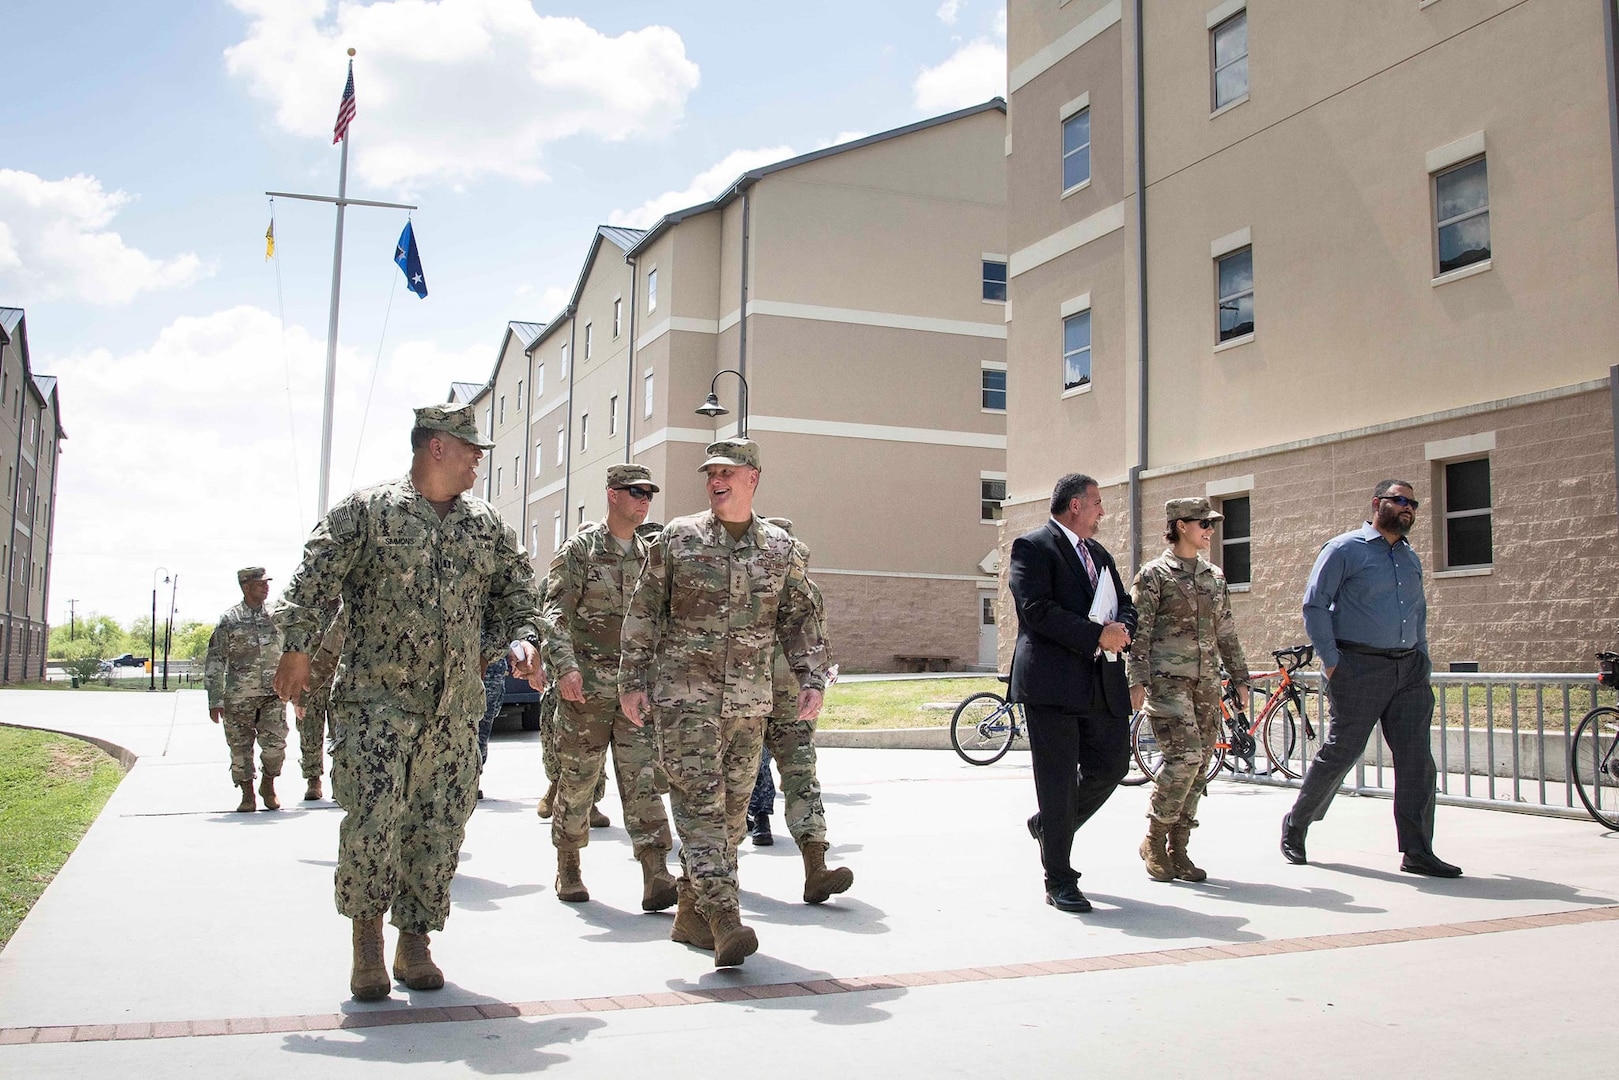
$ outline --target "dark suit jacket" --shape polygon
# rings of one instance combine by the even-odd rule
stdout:
[[[1116,663],[1094,657],[1102,627],[1088,618],[1095,593],[1081,559],[1056,522],[1048,520],[1044,526],[1015,539],[1012,546],[1008,581],[1018,616],[1018,635],[1010,675],[1010,696],[1013,701],[1081,713],[1090,713],[1094,684],[1100,678],[1109,714],[1125,718],[1130,712],[1123,654]],[[1083,541],[1100,573],[1110,574],[1119,600],[1118,620],[1134,634],[1137,615],[1109,552],[1093,539]]]

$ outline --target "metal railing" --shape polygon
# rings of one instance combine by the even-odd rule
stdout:
[[[1596,673],[1433,673],[1430,678],[1436,698],[1430,742],[1438,773],[1438,802],[1449,804],[1582,819],[1590,817],[1577,797],[1568,768],[1568,751],[1573,731],[1585,713],[1613,694],[1599,691]],[[1394,780],[1391,755],[1379,727],[1342,790],[1358,795],[1392,797]],[[1311,745],[1317,749],[1326,736],[1328,724],[1325,693],[1307,695],[1318,737]],[[1301,781],[1239,774],[1224,778],[1297,787]],[[1317,672],[1299,671],[1294,681],[1319,690],[1323,677]],[[1255,680],[1255,709],[1259,704],[1263,680]]]

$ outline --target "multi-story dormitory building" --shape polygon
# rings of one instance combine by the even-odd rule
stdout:
[[[1227,515],[1217,542],[1249,658],[1304,640],[1299,599],[1320,543],[1362,521],[1377,479],[1410,479],[1423,502],[1412,541],[1426,565],[1434,663],[1477,660],[1485,670],[1590,670],[1593,650],[1619,641],[1614,419],[1619,413],[1619,254],[1616,250],[1615,4],[1610,0],[1010,0],[1008,7],[1009,489],[1002,544],[1044,520],[1053,479],[1075,468],[1099,477],[1108,513],[1101,538],[1128,565],[1157,554],[1166,497],[1209,495]]]
[[[605,515],[605,467],[624,459],[648,464],[663,488],[651,512],[657,521],[707,508],[699,467],[706,443],[736,433],[739,418],[740,370],[749,388],[747,434],[760,444],[764,465],[757,511],[790,518],[812,551],[811,569],[825,596],[838,660],[849,670],[891,670],[913,656],[960,668],[994,663],[994,577],[1000,498],[1005,494],[1005,103],[994,101],[750,171],[712,201],[665,216],[650,229],[598,228],[568,303],[548,324],[511,323],[487,387],[461,384],[462,399],[476,401],[498,446],[486,457],[488,498],[519,531],[542,573],[566,536]],[[731,414],[714,419],[696,413],[712,387]]]
[[[0,499],[0,564],[7,571],[0,592],[0,683],[44,679],[49,628],[48,605],[53,533],[56,514],[56,481],[60,444],[67,437],[61,426],[55,378],[32,373],[24,310],[0,306],[0,472],[6,477],[5,497]]]

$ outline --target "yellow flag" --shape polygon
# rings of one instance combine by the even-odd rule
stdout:
[[[275,248],[274,227],[273,218],[265,234],[266,246],[266,252],[265,257],[266,261],[270,260],[274,256]]]

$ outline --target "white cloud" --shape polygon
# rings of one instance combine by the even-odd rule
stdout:
[[[980,36],[958,47],[952,55],[936,66],[924,69],[913,82],[913,101],[918,110],[927,113],[943,112],[976,104],[1007,93],[1006,12],[1004,6],[996,11],[991,24],[991,37]],[[937,14],[948,24],[953,24],[964,3],[957,6],[953,0],[948,0]],[[947,9],[951,18],[945,18]]]
[[[936,13],[937,17],[946,25],[954,25],[957,21],[961,9],[966,6],[965,0],[945,0]]]
[[[855,141],[866,137],[870,132],[854,130],[840,132],[831,138],[817,143],[817,149],[822,149]]]
[[[325,341],[296,324],[283,330],[273,313],[243,305],[201,317],[177,318],[146,345],[121,353],[104,349],[40,362],[38,367],[61,378],[64,424],[71,437],[62,450],[51,595],[80,599],[80,611],[100,611],[126,621],[149,608],[152,567],[178,572],[180,618],[210,621],[239,597],[233,574],[240,566],[265,564],[280,589],[293,569],[315,518]],[[411,408],[443,399],[452,380],[482,381],[493,362],[494,344],[486,342],[455,353],[426,342],[406,341],[389,350],[372,386],[374,356],[339,348],[330,501],[357,487],[402,474],[408,466]]]
[[[251,21],[244,40],[224,52],[228,70],[273,107],[276,125],[291,134],[330,141],[343,83],[343,48],[355,46],[357,117],[352,128],[353,165],[358,175],[377,186],[439,181],[454,183],[490,174],[526,179],[543,179],[542,157],[550,142],[585,133],[611,141],[668,131],[681,121],[686,99],[699,83],[698,67],[686,57],[683,39],[669,27],[653,26],[608,37],[576,18],[540,16],[527,0],[384,0],[372,4],[339,3],[333,15],[326,0],[230,0]]]
[[[724,192],[729,184],[746,171],[793,157],[796,153],[790,146],[779,146],[768,148],[734,150],[715,165],[696,176],[686,188],[661,194],[631,210],[614,210],[609,216],[609,225],[648,229],[666,214],[711,200]]]
[[[13,303],[22,304],[67,296],[97,305],[124,305],[141,292],[185,285],[206,274],[197,256],[188,252],[170,259],[153,258],[125,244],[119,234],[107,229],[115,216],[134,199],[123,191],[105,192],[97,178],[80,174],[53,182],[20,170],[0,169],[0,292],[5,292]]]

